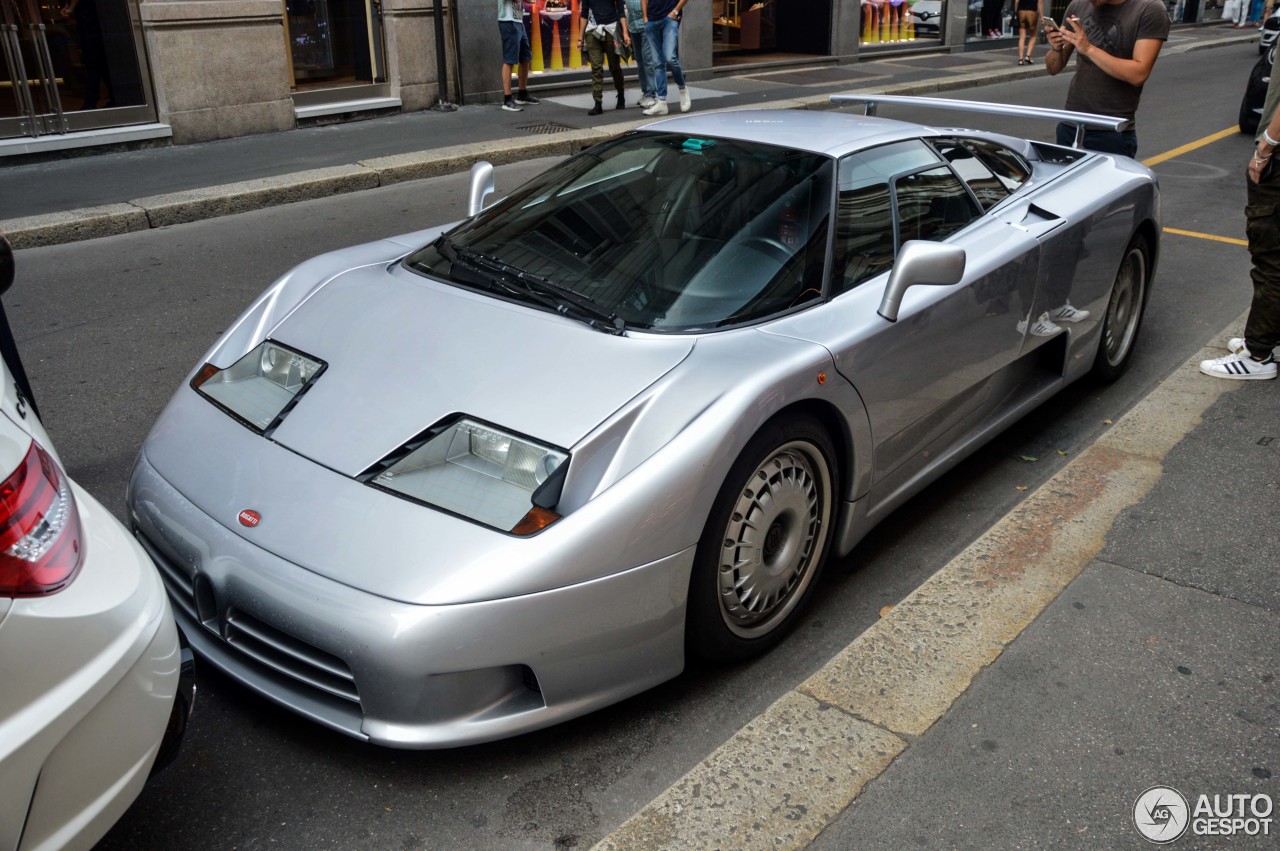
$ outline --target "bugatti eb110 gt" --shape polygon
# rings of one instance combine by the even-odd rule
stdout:
[[[1160,227],[1158,183],[1134,160],[988,132],[941,129],[851,112],[757,110],[696,114],[650,124],[567,158],[491,205],[492,167],[473,168],[471,215],[461,222],[323,254],[286,273],[246,310],[174,395],[144,444],[131,478],[129,501],[136,534],[162,568],[179,620],[197,655],[252,689],[328,727],[385,746],[431,748],[492,740],[575,717],[679,675],[689,654],[713,660],[742,660],[774,646],[802,615],[827,560],[845,554],[885,515],[1040,402],[1086,374],[1114,380],[1130,360],[1156,263]],[[1121,120],[1041,109],[1041,117],[1116,128]],[[1028,109],[930,100],[926,104],[1030,114]]]

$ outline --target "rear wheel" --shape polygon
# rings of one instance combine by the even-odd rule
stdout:
[[[1127,368],[1140,328],[1148,288],[1150,271],[1150,254],[1145,237],[1135,233],[1125,252],[1115,279],[1104,318],[1100,343],[1092,368],[1094,375],[1105,382],[1115,381]]]
[[[837,477],[833,444],[821,424],[809,416],[793,416],[770,422],[750,441],[732,468],[716,500],[699,543],[690,583],[685,641],[691,654],[712,661],[737,661],[754,657],[775,646],[792,627],[808,600],[826,558],[832,537]]]

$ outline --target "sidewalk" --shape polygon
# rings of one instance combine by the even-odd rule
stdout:
[[[1153,786],[1171,787],[1152,793],[1170,808],[1172,826],[1152,825],[1150,808],[1138,816],[1155,837],[1167,840],[1185,828],[1181,848],[1274,848],[1280,825],[1280,659],[1274,646],[1280,631],[1279,528],[1263,519],[1280,516],[1280,387],[1274,382],[1230,382],[1201,376],[1197,361],[1225,353],[1225,339],[1243,328],[1243,315],[1074,460],[798,688],[782,698],[598,845],[599,850],[791,849],[1018,848],[1150,848],[1135,822],[1135,803]],[[1231,795],[1248,802],[1242,822],[1197,820],[1193,814],[1203,794],[1224,813]],[[1212,835],[1204,830],[1240,830],[1237,836]]]
[[[1280,387],[1274,382],[1228,382],[1199,375],[1194,360],[1173,375],[1094,448],[1147,452],[1157,478],[1141,500],[1125,508],[1106,532],[1106,544],[1044,612],[982,672],[928,733],[909,747],[811,846],[815,849],[938,847],[1105,849],[1150,847],[1132,821],[1135,801],[1150,786],[1167,785],[1184,795],[1193,814],[1200,795],[1266,795],[1271,809],[1280,792],[1280,668],[1275,639],[1280,633],[1280,528],[1249,519],[1280,516]],[[1279,812],[1271,813],[1270,835],[1200,836],[1196,818],[1174,848],[1276,848]],[[1168,419],[1193,421],[1205,402],[1199,422],[1162,455]],[[1225,339],[1220,339],[1195,359],[1225,354]],[[1240,493],[1249,493],[1247,513],[1231,508]],[[1188,815],[1174,807],[1176,827]]]
[[[598,119],[585,116],[592,98],[585,88],[581,93],[545,96],[542,103],[515,114],[493,105],[467,106],[449,114],[426,111],[384,118],[183,146],[106,153],[28,165],[0,165],[0,225],[18,249],[49,245],[174,224],[458,171],[484,157],[497,164],[536,157],[567,154],[649,121],[637,107],[608,111]],[[854,91],[905,94],[932,94],[1043,75],[1042,65],[1017,66],[1015,46],[984,51],[901,55],[849,65],[798,69],[756,68],[690,85],[695,110],[757,107],[826,108],[830,93]],[[1244,43],[1258,39],[1257,30],[1236,30],[1216,22],[1202,25],[1174,25],[1165,53]],[[628,104],[638,101],[639,90],[628,91]]]

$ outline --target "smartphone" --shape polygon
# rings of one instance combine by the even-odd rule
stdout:
[[[1044,28],[1047,31],[1059,29],[1058,24],[1051,18],[1046,16],[1042,18],[1043,22]]]

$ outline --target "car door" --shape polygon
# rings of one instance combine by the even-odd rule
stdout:
[[[820,311],[812,311],[797,323],[804,335],[828,345],[840,372],[859,390],[867,410],[875,448],[871,484],[874,504],[890,497],[912,482],[979,426],[985,416],[1016,394],[1018,360],[1026,330],[1025,320],[1034,296],[1040,248],[1029,234],[987,215],[979,201],[935,147],[918,139],[854,153],[840,160],[832,274],[833,300]],[[949,286],[914,286],[907,291],[895,322],[876,313],[897,251],[910,239],[941,240],[964,247],[968,259],[962,282]]]

